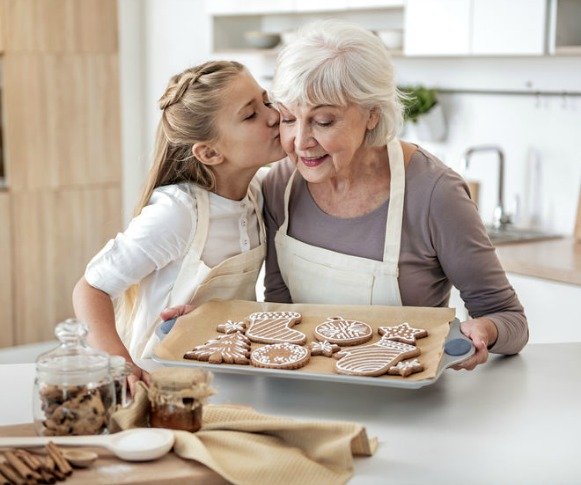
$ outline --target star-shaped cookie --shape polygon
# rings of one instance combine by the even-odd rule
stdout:
[[[411,327],[406,321],[396,326],[382,326],[378,328],[378,333],[387,339],[404,343],[411,345],[416,345],[416,339],[423,338],[428,336],[428,330]]]

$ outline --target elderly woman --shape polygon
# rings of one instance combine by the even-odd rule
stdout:
[[[309,24],[279,55],[272,94],[281,115],[280,137],[288,158],[274,166],[263,183],[268,240],[265,284],[267,301],[300,303],[429,306],[447,306],[452,285],[458,288],[472,319],[461,323],[461,331],[474,342],[476,353],[460,367],[470,369],[487,360],[488,352],[511,354],[519,352],[528,340],[528,328],[523,309],[500,264],[463,179],[426,150],[396,138],[402,122],[402,109],[395,84],[393,67],[387,50],[376,36],[362,28],[334,21]]]

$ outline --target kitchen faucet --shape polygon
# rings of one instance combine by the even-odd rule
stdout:
[[[464,171],[465,172],[469,165],[469,161],[474,153],[494,151],[498,156],[499,163],[498,168],[498,196],[497,203],[494,209],[493,216],[492,227],[495,229],[502,229],[507,225],[511,223],[510,215],[504,210],[504,153],[500,147],[492,145],[473,146],[465,151],[462,158]]]

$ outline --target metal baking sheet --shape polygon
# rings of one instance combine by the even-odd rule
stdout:
[[[154,353],[153,360],[165,366],[188,367],[204,368],[216,373],[241,374],[274,377],[348,383],[353,384],[413,389],[417,389],[434,383],[440,376],[445,369],[467,359],[474,354],[475,350],[470,340],[461,333],[459,319],[454,319],[450,324],[450,329],[445,342],[455,339],[462,339],[470,342],[470,351],[460,356],[452,356],[443,351],[435,376],[431,378],[417,380],[397,379],[386,379],[374,377],[350,376],[333,373],[311,372],[303,370],[299,372],[288,370],[268,369],[255,367],[251,365],[211,364],[202,361],[182,360],[170,360],[161,358]]]

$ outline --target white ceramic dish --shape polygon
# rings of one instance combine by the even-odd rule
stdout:
[[[267,49],[272,48],[276,46],[280,43],[281,39],[280,34],[276,33],[272,33],[257,31],[249,31],[244,33],[244,37],[248,45],[253,48],[262,49]]]

